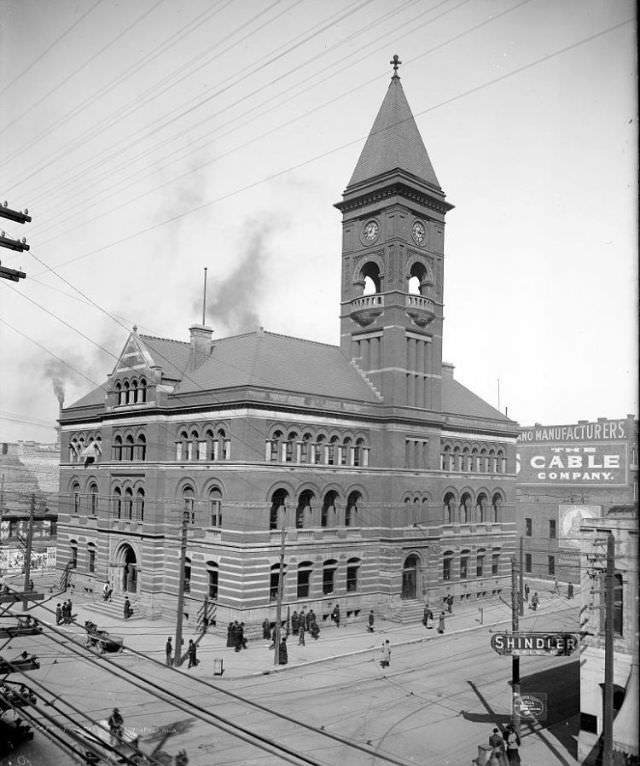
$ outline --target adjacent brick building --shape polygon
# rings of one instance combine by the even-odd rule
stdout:
[[[444,226],[449,209],[400,84],[395,74],[341,202],[343,233],[339,347],[262,331],[217,340],[208,326],[192,326],[189,343],[131,333],[119,360],[103,385],[60,413],[62,444],[60,490],[68,505],[59,520],[59,566],[71,561],[77,579],[111,580],[117,592],[133,593],[141,610],[174,612],[179,578],[179,532],[184,507],[189,510],[185,612],[193,619],[208,598],[216,604],[218,620],[240,619],[252,626],[273,615],[279,572],[280,526],[286,524],[284,607],[311,607],[324,619],[337,599],[348,618],[372,608],[395,619],[415,618],[426,599],[435,605],[450,592],[459,600],[490,598],[507,585],[514,540],[514,495],[517,425],[455,380],[452,366],[442,362]]]

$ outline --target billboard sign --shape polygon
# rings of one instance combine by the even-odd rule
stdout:
[[[624,486],[628,483],[627,474],[627,444],[600,442],[565,445],[519,443],[517,463],[518,483],[522,485],[585,486]]]
[[[630,431],[634,428],[625,420],[603,420],[596,422],[586,422],[570,425],[545,426],[539,425],[522,430],[519,439],[520,444],[534,443],[563,443],[570,442],[577,443],[622,440],[634,438],[634,434]]]
[[[496,633],[491,636],[491,648],[500,655],[521,656],[542,655],[565,656],[571,655],[579,645],[579,638],[577,634],[571,633],[516,632],[512,633]]]

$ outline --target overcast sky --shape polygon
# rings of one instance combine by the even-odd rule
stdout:
[[[389,84],[391,55],[400,54],[402,83],[442,188],[455,208],[448,214],[446,231],[444,358],[456,365],[456,378],[492,404],[499,406],[523,425],[563,423],[637,413],[637,139],[635,3],[630,0],[217,0],[0,0],[0,199],[33,215],[32,224],[0,223],[10,236],[27,237],[31,253],[0,252],[2,264],[28,272],[19,284],[0,280],[0,439],[53,441],[57,407],[51,378],[62,377],[67,404],[106,380],[133,324],[145,333],[187,341],[189,325],[201,320],[202,267],[209,267],[209,322],[218,338],[256,328],[337,344],[341,234],[339,202]]]

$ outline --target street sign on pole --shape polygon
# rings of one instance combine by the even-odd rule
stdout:
[[[523,692],[514,699],[514,705],[518,706],[519,715],[522,720],[529,720],[539,722],[544,722],[547,718],[547,694],[543,692]]]
[[[513,632],[511,633],[496,633],[491,636],[491,648],[500,655],[517,656],[545,655],[560,656],[570,656],[579,645],[579,636],[575,633],[553,632]]]

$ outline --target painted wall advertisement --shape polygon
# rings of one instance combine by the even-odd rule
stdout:
[[[584,519],[599,518],[602,514],[602,507],[598,505],[578,505],[560,504],[558,507],[558,534],[560,545],[565,548],[571,548],[580,549],[582,538],[580,534],[580,527]],[[569,565],[575,565],[575,561],[570,561]]]
[[[627,484],[627,445],[619,443],[594,442],[578,444],[518,444],[517,471],[519,484],[528,485],[588,486],[623,486]]]

